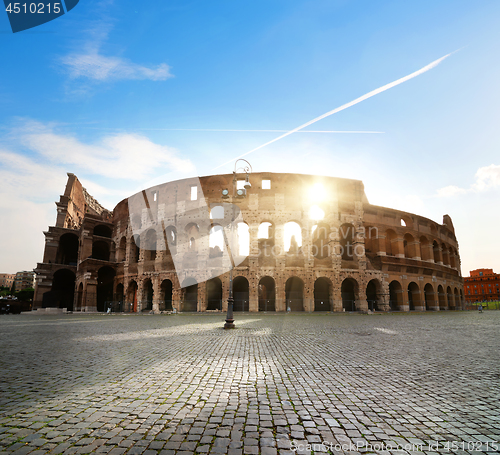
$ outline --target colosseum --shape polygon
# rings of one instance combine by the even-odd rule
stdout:
[[[110,213],[88,194],[75,175],[69,174],[65,191],[57,205],[57,222],[46,231],[43,262],[38,264],[34,308],[43,311],[105,312],[187,312],[226,311],[231,279],[234,296],[234,311],[262,312],[422,311],[456,310],[465,308],[457,240],[451,218],[445,214],[441,224],[415,214],[369,204],[362,181],[309,175],[263,173],[217,175],[174,181],[146,189],[122,201]]]

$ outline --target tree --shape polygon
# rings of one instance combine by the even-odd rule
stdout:
[[[34,295],[34,289],[32,288],[27,288],[20,291],[15,292],[14,295],[19,299],[17,300],[28,302],[32,300]]]

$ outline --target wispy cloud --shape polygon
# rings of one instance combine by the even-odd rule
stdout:
[[[355,105],[363,101],[403,83],[416,77],[434,68],[438,65],[445,59],[453,54],[450,53],[434,61],[420,69],[406,76],[385,85],[369,92],[363,96],[359,97],[352,101],[345,104],[307,122],[302,125],[291,130],[280,136],[257,147],[222,164],[213,169],[214,170],[233,162],[236,159],[238,159],[265,147],[277,141],[301,130],[312,124]]]
[[[452,185],[438,189],[436,196],[439,197],[452,197],[469,193],[477,193],[484,192],[493,188],[500,187],[500,165],[490,164],[492,165],[479,168],[475,175],[475,182],[468,188],[463,188]]]
[[[154,67],[148,67],[139,65],[125,59],[118,57],[105,56],[95,52],[79,54],[71,54],[64,57],[61,60],[71,78],[85,78],[96,81],[131,80],[145,80],[162,81],[174,76],[170,72],[170,68],[167,64],[163,63]]]
[[[148,138],[142,135],[125,133],[107,136],[103,137],[98,143],[87,144],[70,135],[57,133],[52,126],[48,126],[37,122],[29,122],[18,130],[19,139],[30,149],[52,162],[76,166],[93,174],[111,178],[138,181],[151,177],[160,168],[175,172],[188,172],[194,170],[194,166],[190,160],[180,158],[177,151],[170,147],[154,143]]]

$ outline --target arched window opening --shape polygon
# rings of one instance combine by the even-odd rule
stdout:
[[[137,312],[137,297],[138,287],[137,283],[133,280],[129,283],[127,290],[127,299],[125,309],[126,312]]]
[[[287,280],[285,288],[286,294],[286,299],[287,311],[300,312],[304,311],[303,297],[304,283],[300,278],[296,277],[292,277]]]
[[[198,285],[197,281],[193,278],[186,278],[183,282],[183,293],[182,312],[198,312],[198,307],[197,305],[198,301]]]
[[[143,284],[143,294],[142,311],[145,312],[149,312],[153,310],[153,302],[154,292],[153,285],[150,279],[147,279]]]
[[[442,285],[439,285],[438,288],[438,301],[440,310],[446,310],[447,308],[446,300],[446,296]]]
[[[168,226],[165,230],[165,241],[167,249],[168,249],[173,253],[177,244],[177,231],[175,227],[173,226]]]
[[[416,255],[415,242],[413,236],[410,234],[405,234],[404,237],[404,254],[405,258],[414,258]]]
[[[222,283],[218,276],[207,281],[206,286],[207,310],[212,311],[218,310],[222,312]]]
[[[103,225],[98,225],[94,227],[93,234],[95,236],[99,236],[109,238],[113,237],[112,236],[112,230],[110,227]]]
[[[126,257],[126,238],[124,237],[122,237],[120,241],[116,256],[117,260],[117,262],[121,262],[125,261]]]
[[[157,235],[155,229],[149,229],[146,233],[144,237],[144,241],[143,241],[141,246],[144,251],[144,261],[153,261],[156,259],[157,249]]]
[[[356,307],[355,303],[357,299],[358,291],[358,285],[356,281],[351,278],[347,278],[342,282],[341,289],[342,305],[344,311],[355,311]]]
[[[109,251],[109,246],[107,242],[103,241],[96,241],[93,243],[92,252],[92,258],[105,261],[109,261],[110,252]]]
[[[210,219],[215,220],[220,220],[224,219],[224,207],[219,205],[219,206],[213,206],[210,212]]]
[[[51,291],[47,292],[43,295],[43,308],[65,308],[69,311],[73,310],[74,297],[76,277],[73,271],[66,269],[60,269],[55,272],[53,277]]]
[[[161,294],[161,299],[162,311],[169,311],[173,310],[173,304],[172,306],[173,298],[173,285],[171,280],[167,279],[162,281],[160,288]]]
[[[453,310],[455,309],[454,298],[451,287],[449,286],[448,286],[446,291],[447,305],[449,310]]]
[[[234,279],[233,284],[233,299],[234,297],[233,310],[236,311],[249,311],[249,284],[248,280],[244,277],[239,276]]]
[[[263,222],[259,225],[257,234],[258,240],[259,252],[259,256],[266,258],[273,256],[273,248],[275,244],[274,233],[274,227],[272,223],[268,222]]]
[[[387,230],[386,233],[386,237],[385,241],[386,245],[386,255],[389,256],[395,256],[397,253],[397,248],[396,241],[397,237],[396,233],[392,230]]]
[[[421,259],[425,261],[429,261],[434,259],[432,251],[432,247],[429,241],[426,237],[422,236],[421,235],[420,240]]]
[[[225,243],[223,229],[221,225],[216,225],[211,228],[209,235],[209,257],[211,258],[222,257],[225,249]]]
[[[129,261],[131,263],[136,263],[139,261],[140,255],[140,237],[137,235],[133,235],[131,238],[130,244]]]
[[[115,275],[115,270],[110,267],[106,266],[102,267],[98,270],[97,291],[97,311],[102,312],[106,311],[112,306],[113,298],[113,287]]]
[[[79,244],[78,236],[74,234],[68,233],[61,236],[59,240],[58,251],[56,257],[56,263],[61,264],[75,266],[77,265],[78,258]]]
[[[317,221],[323,220],[325,216],[325,213],[323,209],[316,205],[314,205],[310,208],[309,215],[310,219]]]
[[[284,243],[285,251],[290,254],[298,254],[301,252],[302,242],[302,237],[301,228],[299,224],[295,222],[287,222],[284,226]]]
[[[258,288],[259,308],[259,312],[275,311],[275,280],[271,277],[267,276],[262,278],[259,282]]]
[[[366,289],[366,293],[368,308],[371,311],[375,311],[379,310],[379,302],[381,291],[381,286],[379,281],[373,278],[368,284]]]
[[[239,256],[248,256],[250,252],[250,243],[249,226],[245,223],[237,223],[238,245],[238,252]]]
[[[401,310],[403,303],[403,293],[402,288],[400,283],[396,281],[392,281],[389,285],[389,298],[390,308],[392,311]]]
[[[443,262],[443,265],[448,266],[450,265],[450,262],[449,251],[445,244],[442,244],[441,246]]]
[[[313,227],[312,235],[313,247],[313,256],[318,259],[323,259],[330,256],[330,250],[329,252],[330,244],[330,231],[329,226],[325,223],[320,223]]]
[[[355,251],[354,250],[354,245],[355,229],[353,225],[348,223],[345,223],[340,226],[339,234],[342,260],[350,261],[354,260]]]
[[[433,250],[434,262],[437,263],[442,263],[442,260],[440,248],[437,242],[435,240],[433,243]]]
[[[197,242],[199,238],[199,227],[194,223],[190,223],[186,228],[186,232],[188,240],[188,251],[191,252],[196,252],[197,250]]]
[[[424,288],[425,308],[427,311],[435,308],[435,296],[434,289],[432,285],[428,283],[429,284],[426,284]]]
[[[408,286],[408,291],[409,309],[410,311],[414,311],[422,306],[421,304],[420,289],[418,285],[414,282],[410,282]]]
[[[323,277],[320,277],[315,281],[314,286],[314,311],[332,311],[331,304],[331,284],[329,280]]]

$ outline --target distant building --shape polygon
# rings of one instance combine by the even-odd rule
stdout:
[[[21,271],[16,273],[15,278],[15,291],[18,291],[29,288],[34,288],[35,284],[35,273],[32,271]]]
[[[476,270],[470,271],[470,277],[464,277],[464,282],[465,298],[467,303],[487,301],[495,301],[500,300],[500,274],[494,273],[492,269],[478,269]]]
[[[11,288],[16,276],[17,275],[13,274],[0,273],[0,286],[5,287]]]

